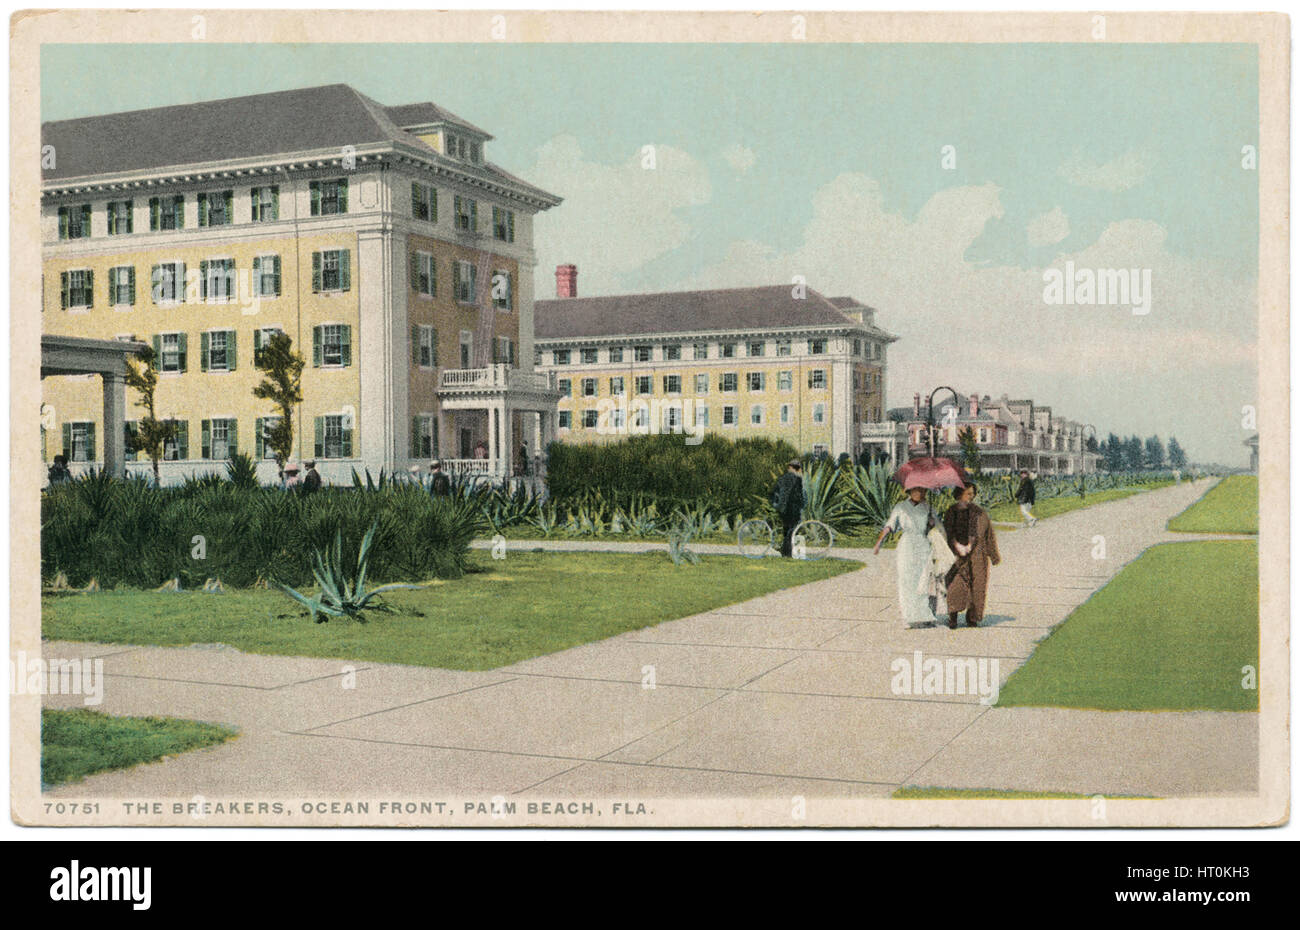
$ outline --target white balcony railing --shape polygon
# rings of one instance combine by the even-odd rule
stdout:
[[[482,368],[445,369],[440,372],[439,385],[440,390],[459,390],[546,391],[555,390],[555,378],[553,373],[524,371],[505,364],[496,364]]]

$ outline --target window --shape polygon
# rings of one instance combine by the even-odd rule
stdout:
[[[719,391],[726,393],[735,393],[738,389],[738,373],[730,372],[732,373],[724,373],[720,375],[719,384]]]
[[[419,368],[430,369],[436,367],[436,331],[435,326],[424,324],[413,327],[414,362]]]
[[[456,229],[471,232],[477,232],[477,200],[457,195],[454,198],[454,224]]]
[[[978,441],[981,443],[988,443],[988,430],[985,428],[981,428],[979,431]]]
[[[694,389],[696,394],[709,394],[709,375],[701,373],[694,376]]]
[[[178,195],[171,197],[156,197],[150,198],[150,231],[158,231],[178,230],[184,228],[184,206],[185,200],[183,195]]]
[[[682,411],[680,407],[674,404],[663,407],[662,413],[662,423],[664,429],[673,432],[680,431],[682,426]]]
[[[761,341],[752,341],[747,344],[747,355],[750,357],[762,357],[765,353],[765,342]]]
[[[417,182],[412,182],[411,189],[411,205],[413,218],[433,222],[437,222],[437,193],[435,189],[428,185]]]
[[[580,351],[580,359],[583,364],[597,364],[597,350],[593,348],[585,348]]]
[[[270,344],[272,338],[277,334],[282,334],[283,330],[278,327],[266,327],[254,330],[254,367],[261,366],[264,349]]]
[[[681,376],[674,374],[663,376],[663,389],[665,394],[677,394],[681,393]]]
[[[507,336],[498,336],[493,341],[493,364],[506,364],[512,366],[516,364],[514,341]]]
[[[514,242],[514,212],[498,207],[493,207],[493,231],[495,239],[507,242]]]
[[[75,239],[89,237],[91,233],[92,208],[90,204],[58,207],[59,239]]]
[[[570,365],[571,351],[567,349],[553,351],[553,363],[556,365]]]
[[[790,356],[792,351],[792,343],[790,339],[781,339],[776,341],[776,356]]]
[[[200,227],[211,227],[228,225],[232,222],[233,212],[233,190],[198,194],[198,221]]]
[[[636,346],[634,352],[634,360],[637,362],[650,362],[652,359],[652,346]]]
[[[459,334],[459,341],[461,368],[466,369],[471,366],[473,359],[473,332],[469,330],[461,330]]]
[[[160,372],[182,373],[187,369],[187,339],[185,333],[165,333],[154,337],[154,348]]]
[[[329,250],[312,253],[313,285],[313,292],[346,292],[350,290],[350,250]]]
[[[262,222],[273,221],[279,219],[278,200],[278,186],[254,187],[250,191],[251,218],[253,222]]]
[[[350,326],[343,324],[324,324],[313,327],[313,367],[322,368],[348,367],[351,363],[351,349]]]
[[[201,458],[220,461],[229,459],[237,455],[237,421],[233,419],[212,419],[201,421]]]
[[[557,386],[559,393],[562,398],[572,397],[572,384],[571,379],[558,379]]]
[[[812,355],[826,354],[826,339],[808,339],[808,353]]]
[[[226,258],[200,261],[200,276],[201,298],[206,301],[223,301],[233,299],[236,295],[235,260]]]
[[[434,257],[431,253],[419,251],[411,252],[410,265],[411,287],[417,294],[430,297],[436,296],[436,273]]]
[[[698,427],[709,427],[709,407],[697,405],[695,408],[695,425]]]
[[[677,361],[681,360],[682,354],[680,345],[663,345],[663,359],[667,361]]]
[[[751,408],[750,419],[751,425],[761,426],[764,422],[764,407],[761,405],[753,405]]]
[[[493,272],[492,281],[492,302],[495,309],[508,312],[513,310],[513,291],[511,275],[507,270],[499,269]]]
[[[592,397],[597,395],[597,378],[583,378],[580,383],[583,397]]]
[[[93,271],[89,269],[80,269],[61,273],[61,305],[63,309],[77,309],[93,307]]]
[[[693,348],[693,358],[696,360],[704,360],[708,358],[708,343],[696,343]]]
[[[621,376],[609,378],[609,391],[612,396],[619,396],[625,394],[625,379]]]
[[[617,407],[610,410],[610,424],[613,429],[618,430],[624,429],[625,425],[625,409]]]
[[[861,354],[861,338],[854,338],[852,341],[852,354],[856,356]]]
[[[760,392],[765,390],[765,372],[747,372],[748,390],[751,392]]]
[[[454,276],[453,287],[456,300],[461,303],[471,304],[476,302],[477,284],[477,268],[472,263],[464,261],[456,261],[453,266]]]
[[[109,304],[115,306],[133,306],[135,302],[135,271],[133,266],[117,266],[109,269]]]
[[[95,424],[91,422],[72,422],[64,425],[64,453],[72,462],[90,462],[95,460]]]
[[[593,429],[597,427],[598,423],[598,411],[594,409],[586,409],[582,411],[582,425],[584,429]]]
[[[780,408],[780,413],[779,415],[781,424],[788,424],[791,422],[792,408],[790,404],[782,404]]]
[[[793,372],[788,370],[778,372],[778,390],[783,391],[791,391],[793,388]]]
[[[732,358],[736,357],[736,351],[737,347],[735,343],[721,343],[719,347],[719,357],[724,358]]]
[[[281,296],[281,264],[279,255],[263,255],[255,257],[253,261],[252,288],[254,296],[271,298]]]
[[[642,376],[637,376],[635,386],[637,395],[648,395],[653,393],[652,379],[651,376],[646,375]]]
[[[615,364],[622,363],[624,359],[624,349],[621,347],[612,347],[608,349],[609,357],[609,362]]]
[[[813,404],[812,413],[812,422],[816,424],[821,424],[825,422],[825,404],[821,403]]]
[[[109,235],[131,234],[133,230],[133,200],[111,202],[107,203],[107,231]]]
[[[722,424],[725,426],[733,426],[737,425],[737,407],[733,405],[724,405],[722,409]]]
[[[352,456],[353,421],[351,417],[343,414],[335,414],[315,418],[315,452],[317,458],[326,459],[348,458]]]
[[[826,371],[823,369],[813,369],[808,372],[808,387],[811,389],[826,389]]]
[[[558,411],[558,429],[571,429],[571,421],[572,415],[570,411]]]
[[[413,416],[412,421],[411,446],[411,457],[418,458],[431,459],[436,455],[437,443],[437,419],[431,414],[423,413]]]
[[[348,180],[345,178],[310,182],[311,207],[310,212],[312,216],[318,216],[342,214],[347,213]]]
[[[189,458],[188,453],[188,421],[180,420],[165,420],[164,422],[172,427],[170,436],[164,440],[163,451],[163,459],[167,461],[185,460]]]
[[[201,333],[201,371],[234,371],[236,367],[236,333],[232,330],[219,330]]]

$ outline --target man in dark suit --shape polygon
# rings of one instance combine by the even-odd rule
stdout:
[[[799,522],[805,501],[803,492],[802,465],[801,460],[795,459],[788,463],[786,473],[779,478],[771,498],[771,502],[782,522],[782,536],[781,555],[788,558],[792,556],[793,534]]]

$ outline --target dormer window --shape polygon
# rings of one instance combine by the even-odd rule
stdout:
[[[473,140],[466,137],[445,131],[443,135],[444,141],[444,154],[450,157],[476,164],[482,164],[482,141]]]

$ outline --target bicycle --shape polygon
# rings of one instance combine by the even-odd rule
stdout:
[[[830,527],[818,520],[809,519],[799,522],[792,535],[792,556],[801,560],[818,560],[826,557],[832,548],[834,535]],[[773,545],[776,533],[771,524],[763,518],[756,518],[744,522],[737,528],[737,542],[741,555],[754,559],[780,555],[779,550]]]

